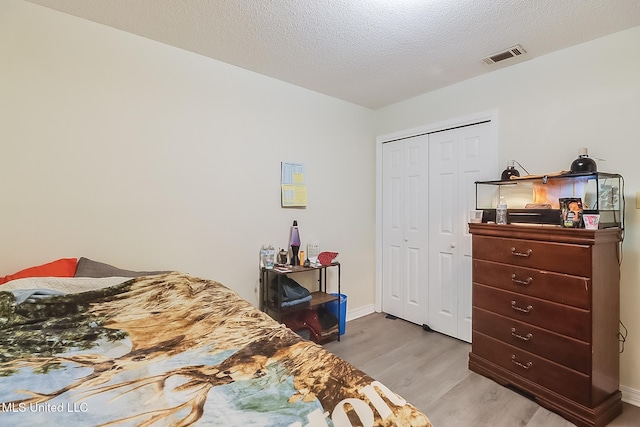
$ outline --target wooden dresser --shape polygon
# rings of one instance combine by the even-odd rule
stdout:
[[[559,414],[579,426],[604,426],[622,412],[621,394],[619,390],[619,253],[620,229],[589,230],[535,226],[483,224],[471,223],[468,228],[472,234],[473,274],[472,350],[469,356],[469,369],[505,385],[513,386],[534,398],[539,404]]]

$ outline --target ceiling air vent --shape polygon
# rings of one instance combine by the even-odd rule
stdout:
[[[527,52],[519,45],[517,45],[502,51],[481,59],[485,64],[489,65],[523,54]]]

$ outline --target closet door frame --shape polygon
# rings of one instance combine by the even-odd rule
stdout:
[[[376,138],[376,233],[375,294],[375,301],[374,308],[376,312],[382,312],[383,290],[382,286],[383,264],[383,245],[382,247],[383,226],[382,222],[383,216],[382,172],[383,160],[382,145],[388,142],[454,128],[486,122],[490,122],[491,126],[491,136],[494,146],[495,153],[499,153],[498,132],[498,113],[497,109],[494,109],[485,111],[413,128],[389,134],[381,135]],[[499,173],[498,159],[496,155],[496,177]]]

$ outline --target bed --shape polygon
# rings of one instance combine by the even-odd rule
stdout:
[[[59,426],[181,426],[192,425],[215,426],[431,426],[429,418],[385,386],[313,342],[307,341],[255,308],[223,284],[176,272],[164,272],[140,277],[25,277],[11,280],[0,287],[0,396],[0,425]]]

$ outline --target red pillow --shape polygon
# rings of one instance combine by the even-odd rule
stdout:
[[[5,276],[0,278],[0,285],[15,279],[33,277],[73,277],[75,273],[77,264],[77,258],[64,258],[52,262],[41,265],[28,268],[20,271],[14,274]]]

